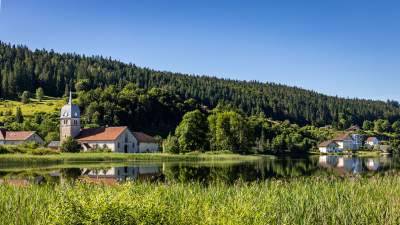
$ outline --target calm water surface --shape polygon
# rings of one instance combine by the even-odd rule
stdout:
[[[281,157],[265,159],[255,161],[213,162],[152,162],[130,163],[90,163],[68,164],[24,165],[0,165],[0,185],[4,183],[18,185],[56,183],[79,180],[91,183],[107,184],[111,185],[126,181],[139,182],[143,181],[158,182],[194,182],[194,181],[206,183],[220,181],[230,183],[234,183],[238,181],[261,181],[271,179],[290,179],[295,177],[318,176],[338,176],[342,177],[367,176],[379,174],[384,175],[400,172],[400,157],[386,155],[374,157],[330,156],[286,157]]]

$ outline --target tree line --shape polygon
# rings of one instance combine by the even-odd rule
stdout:
[[[163,144],[165,152],[178,153],[185,153],[193,151],[229,151],[244,154],[255,153],[262,154],[271,153],[275,154],[286,153],[302,154],[307,153],[312,149],[316,147],[317,143],[330,137],[335,133],[332,129],[318,128],[310,125],[301,127],[296,124],[292,124],[288,121],[281,123],[267,119],[264,114],[247,116],[240,112],[224,107],[218,107],[211,111],[203,112],[198,109],[185,114],[182,120],[176,128],[175,131],[168,135]]]
[[[205,76],[196,76],[185,74],[160,71],[139,67],[133,64],[126,64],[112,59],[99,56],[88,56],[73,54],[60,54],[53,51],[39,50],[32,51],[26,47],[0,43],[0,98],[19,98],[26,91],[33,93],[37,88],[42,87],[48,96],[59,97],[64,95],[70,91],[94,90],[112,85],[117,88],[122,88],[127,84],[132,83],[139,88],[150,91],[154,88],[159,88],[171,91],[182,100],[193,99],[199,104],[214,109],[218,104],[229,105],[242,111],[246,116],[257,115],[262,113],[273,119],[282,121],[286,120],[301,125],[312,125],[316,126],[333,125],[338,128],[344,128],[352,124],[362,125],[365,120],[373,121],[379,119],[385,119],[391,122],[398,120],[400,115],[399,103],[395,101],[376,101],[360,99],[351,99],[328,96],[299,88],[271,83],[263,83],[255,81],[238,81]],[[171,127],[173,123],[161,125],[167,127]],[[177,122],[173,119],[165,122]]]
[[[258,153],[262,154],[269,153],[275,154],[284,153],[306,153],[315,148],[319,142],[331,138],[336,134],[337,130],[325,127],[320,128],[312,125],[302,126],[292,123],[288,120],[283,121],[274,121],[263,113],[248,116],[245,112],[230,105],[219,104],[212,110],[200,104],[194,99],[183,99],[172,90],[164,88],[156,88],[146,89],[140,88],[132,82],[122,87],[111,85],[104,88],[100,88],[85,90],[83,82],[78,82],[75,87],[78,91],[78,97],[76,101],[82,111],[81,116],[82,127],[116,126],[125,125],[134,131],[144,131],[152,135],[160,135],[165,138],[164,145],[166,151],[174,153],[186,153],[194,151],[222,151],[226,150],[238,153]],[[48,142],[59,139],[59,113],[36,113],[31,117],[26,117],[22,114],[21,109],[17,107],[14,114],[9,110],[1,113],[4,118],[2,126],[9,130],[34,130]],[[358,133],[368,136],[377,136],[383,143],[391,146],[394,152],[398,152],[400,148],[400,119],[392,122],[386,119],[378,119],[374,121],[367,120],[363,122],[362,129]],[[35,95],[36,100],[40,102],[44,95],[43,88],[38,88]],[[22,95],[21,100],[24,104],[30,104],[30,99]]]

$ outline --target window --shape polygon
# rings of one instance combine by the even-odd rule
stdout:
[[[120,143],[118,141],[118,145],[117,143],[118,148],[120,148]]]
[[[125,142],[128,142],[128,134],[125,134]]]

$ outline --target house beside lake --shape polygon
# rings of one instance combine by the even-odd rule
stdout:
[[[80,119],[80,110],[78,106],[72,103],[72,97],[70,92],[70,95],[68,103],[62,107],[60,118],[60,142],[51,142],[53,149],[57,144],[59,145],[69,137],[73,137],[82,147],[83,151],[89,151],[99,149],[108,149],[113,152],[130,153],[153,152],[159,151],[159,147],[157,141],[152,137],[142,132],[132,132],[125,126],[108,127],[88,128],[81,128]]]
[[[339,150],[339,145],[335,142],[331,140],[330,140],[322,142],[318,145],[319,151],[323,153],[329,153],[338,152]]]
[[[322,153],[341,152],[346,150],[350,150],[353,151],[361,149],[365,147],[370,149],[376,147],[374,146],[379,146],[379,140],[375,137],[368,137],[365,143],[366,144],[363,144],[364,136],[359,134],[352,134],[347,132],[338,135],[332,139],[324,142],[320,143],[318,147],[320,152]],[[335,146],[331,143],[335,143],[337,146],[335,150]]]
[[[374,137],[368,137],[365,143],[366,147],[371,148],[376,148],[374,147],[379,146],[379,142],[378,138]]]

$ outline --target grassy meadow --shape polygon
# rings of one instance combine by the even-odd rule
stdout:
[[[288,181],[280,180],[272,180],[260,183],[238,183],[232,186],[222,183],[217,183],[206,186],[196,183],[129,183],[112,186],[93,185],[84,183],[37,186],[39,185],[21,186],[0,185],[0,220],[4,224],[182,224],[400,224],[400,178],[396,176],[381,177],[352,179],[324,178],[301,178]]]
[[[7,115],[7,111],[11,111],[12,114],[15,115],[16,108],[19,107],[21,108],[21,111],[24,116],[30,117],[39,112],[48,113],[58,112],[65,103],[65,99],[48,97],[46,95],[45,99],[40,102],[39,102],[35,99],[30,99],[30,103],[24,104],[22,102],[18,101],[8,100],[4,100],[0,101],[0,120],[3,120]]]

